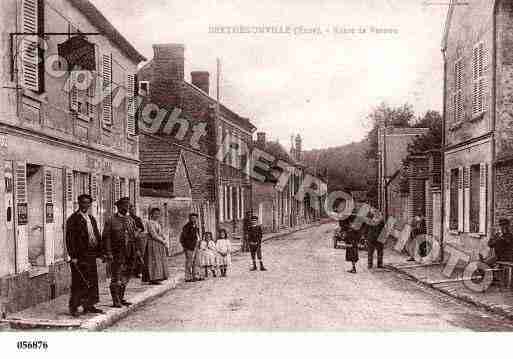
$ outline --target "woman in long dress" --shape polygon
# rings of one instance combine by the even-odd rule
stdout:
[[[166,241],[163,235],[161,224],[158,221],[161,215],[160,209],[154,207],[150,212],[150,220],[147,222],[148,238],[146,249],[144,257],[145,267],[142,280],[151,284],[157,285],[162,281],[167,279],[169,275],[167,261]]]
[[[227,233],[225,229],[221,228],[218,232],[219,237],[216,243],[217,257],[217,262],[220,269],[220,273],[222,277],[226,277],[227,272],[227,268],[231,263],[231,243],[228,237]]]

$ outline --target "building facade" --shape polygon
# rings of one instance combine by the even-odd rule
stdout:
[[[184,80],[184,45],[177,44],[154,45],[154,58],[139,71],[138,77],[140,94],[145,96],[160,108],[172,112],[179,108],[180,118],[167,127],[174,129],[169,133],[160,130],[159,139],[171,141],[180,150],[188,170],[191,186],[192,209],[199,214],[202,226],[206,230],[216,233],[216,209],[218,213],[220,225],[236,236],[242,235],[243,220],[246,213],[251,210],[251,182],[247,173],[240,167],[248,163],[247,158],[222,150],[222,146],[230,146],[251,148],[252,135],[256,128],[248,119],[240,116],[220,103],[216,112],[217,101],[210,95],[210,77],[208,72],[198,71],[191,72],[191,83]],[[204,125],[205,134],[199,139],[197,149],[190,145],[195,131],[183,130],[197,128]],[[155,186],[142,175],[142,185],[147,188]],[[215,159],[219,149],[228,155],[219,160]],[[180,131],[184,131],[181,136]]]
[[[138,141],[135,131],[135,114],[129,100],[134,98],[135,75],[138,63],[144,59],[88,0],[4,0],[0,5],[1,54],[0,79],[0,156],[2,160],[0,168],[0,196],[3,204],[0,217],[0,295],[8,311],[15,311],[58,296],[69,289],[70,279],[64,235],[65,220],[77,209],[77,195],[84,193],[90,193],[94,199],[92,213],[101,225],[113,211],[113,201],[121,196],[129,196],[137,204],[138,182]],[[103,91],[109,84],[116,92]],[[77,35],[79,32],[92,35]],[[118,93],[118,102],[113,100]]]
[[[480,252],[487,251],[487,242],[499,218],[511,218],[513,214],[513,196],[510,190],[513,148],[511,139],[513,135],[511,108],[511,94],[513,90],[510,82],[513,74],[511,46],[513,23],[513,4],[509,1],[496,1],[474,0],[468,2],[467,6],[456,6],[452,2],[449,8],[442,47],[443,51],[445,72],[444,79],[444,195],[445,199],[444,242],[467,253],[475,260]]]

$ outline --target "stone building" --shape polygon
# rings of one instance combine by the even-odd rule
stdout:
[[[513,54],[510,50],[513,38],[513,3],[509,1],[471,0],[464,6],[456,6],[452,1],[448,11],[442,45],[444,64],[444,192],[445,201],[444,241],[477,259],[478,253],[486,250],[488,239],[500,217],[513,218],[513,197],[511,192],[513,147],[512,103]]]
[[[0,219],[0,298],[8,311],[15,311],[55,297],[66,292],[71,284],[64,239],[64,227],[66,219],[77,207],[77,195],[90,192],[94,199],[92,211],[101,225],[113,211],[113,202],[121,196],[129,195],[134,203],[138,203],[139,153],[135,128],[136,114],[132,101],[135,97],[135,76],[138,64],[145,59],[108,21],[88,0],[1,0],[0,5],[0,85],[0,175],[5,179],[0,182],[0,197],[3,202]],[[101,266],[101,275],[105,275],[105,268]]]
[[[238,237],[241,233],[244,214],[251,209],[251,182],[248,175],[241,170],[240,164],[249,162],[241,156],[227,155],[220,161],[215,161],[217,150],[224,144],[228,143],[232,146],[251,148],[252,135],[256,128],[248,119],[240,116],[222,104],[219,105],[219,115],[216,122],[216,99],[210,96],[210,77],[208,72],[194,70],[191,74],[191,83],[184,80],[184,44],[158,44],[153,46],[155,56],[138,73],[140,94],[146,97],[160,109],[164,109],[171,113],[179,110],[179,119],[168,121],[167,125],[171,132],[165,134],[165,128],[157,134],[159,139],[175,145],[170,151],[179,151],[189,175],[191,187],[192,209],[199,214],[203,229],[215,232],[215,211],[218,206],[220,224]],[[141,188],[148,189],[155,188],[156,182],[141,172]],[[197,148],[191,147],[194,131],[204,125],[205,134],[200,137]],[[145,152],[146,135],[141,143],[142,151]],[[146,161],[143,157],[143,168]],[[218,174],[216,179],[216,165]]]

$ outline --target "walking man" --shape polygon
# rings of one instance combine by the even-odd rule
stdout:
[[[71,271],[71,293],[69,303],[70,314],[74,317],[79,317],[78,307],[82,306],[85,313],[103,313],[102,310],[95,308],[95,304],[99,303],[99,296],[97,266],[96,258],[100,256],[100,235],[96,221],[94,217],[88,213],[92,203],[92,197],[87,194],[83,194],[78,197],[79,209],[68,218],[66,222],[66,238],[65,238],[68,254],[71,259],[70,263]]]
[[[197,280],[194,271],[194,263],[196,248],[197,244],[199,240],[199,236],[198,215],[195,213],[191,213],[189,216],[189,222],[185,224],[182,230],[180,238],[180,242],[184,250],[185,256],[185,282],[192,282]]]
[[[103,238],[105,250],[105,258],[110,263],[111,273],[111,278],[110,289],[113,302],[113,307],[118,308],[132,304],[124,299],[125,291],[137,260],[141,258],[141,253],[137,248],[135,222],[130,216],[128,212],[130,202],[128,197],[123,197],[115,203],[118,210],[111,218],[107,220],[103,233]]]
[[[260,225],[258,225],[258,216],[251,216],[251,225],[248,230],[248,241],[253,265],[250,271],[256,271],[257,269],[256,262],[256,258],[258,258],[260,265],[260,271],[267,271],[263,264],[262,257],[261,245],[263,236],[262,229]]]

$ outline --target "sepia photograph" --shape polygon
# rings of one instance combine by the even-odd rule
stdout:
[[[34,0],[0,0],[0,229],[0,345],[13,355],[31,352],[66,356],[86,339],[91,351],[108,344],[113,355],[140,357],[167,345],[184,345],[184,355],[198,357],[260,357],[264,355],[308,357],[333,354],[370,357],[391,354],[429,358],[430,345],[448,355],[445,344],[459,356],[505,355],[513,324],[513,0]],[[486,332],[495,334],[494,341],[474,349],[472,342]]]

